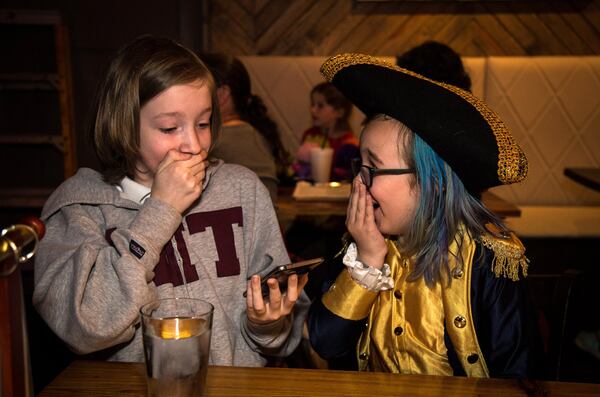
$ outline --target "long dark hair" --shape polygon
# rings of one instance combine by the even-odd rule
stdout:
[[[233,56],[217,53],[205,54],[200,57],[210,70],[215,79],[217,86],[225,85],[229,86],[235,109],[242,120],[252,125],[259,133],[265,137],[267,141],[271,146],[272,153],[279,167],[283,167],[287,166],[289,162],[289,155],[282,143],[277,125],[269,116],[265,105],[260,97],[252,93],[250,77],[247,70],[241,61]]]

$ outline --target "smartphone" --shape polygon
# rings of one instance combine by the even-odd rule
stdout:
[[[279,266],[273,269],[263,277],[261,277],[261,287],[263,296],[267,297],[269,294],[269,288],[267,282],[268,279],[273,278],[277,279],[281,292],[285,292],[287,288],[287,280],[289,276],[293,274],[302,275],[308,273],[319,265],[324,262],[324,258],[321,257]],[[244,292],[242,296],[246,297],[246,292]]]

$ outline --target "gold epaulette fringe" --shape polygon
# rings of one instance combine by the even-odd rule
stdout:
[[[501,232],[495,225],[487,224],[486,227],[492,234],[481,235],[480,240],[483,245],[494,252],[494,258],[492,262],[492,270],[497,277],[507,277],[515,281],[519,280],[519,272],[521,271],[524,277],[526,277],[528,268],[529,261],[525,255],[525,248],[521,242],[513,232]]]

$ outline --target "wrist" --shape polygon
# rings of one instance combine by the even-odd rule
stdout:
[[[366,266],[372,267],[380,270],[383,267],[384,263],[384,258],[380,259],[373,259],[369,257],[364,257],[360,255],[356,258]]]
[[[182,215],[185,210],[185,209],[182,210],[181,206],[177,205],[171,199],[170,201],[168,197],[163,197],[159,194],[154,193],[156,192],[151,192],[151,193],[150,197],[170,207],[176,211],[181,215]]]
[[[352,278],[360,285],[372,291],[378,291],[387,290],[393,288],[394,282],[391,276],[391,271],[389,265],[383,263],[379,269],[358,259],[357,254],[357,246],[352,242],[348,247],[342,261],[349,271]]]
[[[279,331],[285,323],[287,316],[282,316],[277,319],[273,320],[274,319],[263,320],[247,316],[247,325],[249,329],[256,333],[271,333]]]
[[[361,261],[364,264],[374,268],[381,269],[384,264],[387,251],[378,252],[376,253],[366,252],[357,247],[357,259]]]

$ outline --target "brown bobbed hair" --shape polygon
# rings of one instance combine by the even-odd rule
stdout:
[[[322,94],[325,99],[326,103],[333,107],[334,109],[342,111],[342,117],[337,120],[335,127],[338,131],[351,131],[349,120],[352,110],[353,104],[330,82],[323,82],[314,86],[311,91],[311,98],[314,93]]]
[[[194,53],[171,39],[145,35],[137,38],[120,49],[110,63],[104,77],[97,90],[92,109],[93,117],[90,124],[90,131],[94,138],[94,145],[100,164],[103,177],[106,182],[112,184],[118,183],[125,176],[133,178],[137,161],[139,157],[139,148],[140,110],[147,102],[165,90],[175,85],[190,84],[198,81],[207,85],[211,93],[212,103],[212,112],[210,120],[212,141],[214,142],[220,127],[220,118],[214,80],[207,67]]]

